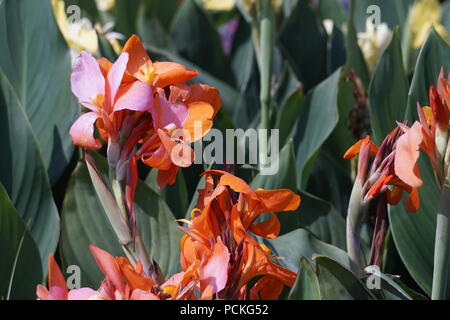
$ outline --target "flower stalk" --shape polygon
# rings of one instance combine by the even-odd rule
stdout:
[[[432,292],[432,300],[441,300],[446,299],[446,295],[449,261],[449,251],[450,245],[449,232],[450,202],[450,185],[445,184],[441,192],[440,205],[438,210],[436,231],[434,261]]]
[[[260,113],[260,129],[269,129],[269,110],[271,98],[271,86],[272,68],[273,56],[275,19],[271,0],[261,0],[257,2],[259,11],[259,33],[260,39],[259,47],[260,53],[259,62],[259,66],[261,77],[260,102],[261,106]],[[260,140],[259,145],[260,165],[266,165],[267,151],[267,141]]]

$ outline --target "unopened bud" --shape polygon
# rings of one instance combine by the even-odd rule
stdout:
[[[119,143],[110,141],[108,144],[107,150],[107,154],[108,164],[112,167],[116,167],[118,161],[120,157],[120,152],[121,152]]]

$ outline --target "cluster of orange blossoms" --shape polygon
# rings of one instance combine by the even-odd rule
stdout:
[[[68,290],[63,276],[52,255],[49,259],[49,289],[40,285],[36,291],[39,299],[137,299],[141,300],[168,299],[277,299],[285,286],[292,287],[297,274],[277,264],[269,249],[252,237],[249,231],[261,237],[276,238],[280,231],[280,224],[275,212],[296,210],[300,203],[300,197],[287,189],[271,190],[253,189],[241,179],[223,171],[213,170],[205,172],[205,188],[198,191],[199,197],[196,208],[191,212],[191,220],[183,220],[189,227],[181,229],[186,233],[181,240],[181,260],[182,272],[176,274],[162,284],[144,275],[142,266],[139,262],[133,267],[127,259],[122,257],[114,258],[108,253],[92,245],[91,250],[105,278],[98,290],[87,288]],[[261,222],[257,219],[265,212],[272,214],[269,219]],[[250,282],[256,279],[252,286]]]

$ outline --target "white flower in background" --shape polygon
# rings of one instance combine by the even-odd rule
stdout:
[[[323,25],[326,32],[328,36],[331,36],[333,32],[334,25],[334,21],[331,19],[324,19],[323,21]]]
[[[99,34],[103,35],[108,41],[112,47],[115,53],[119,56],[122,51],[122,46],[119,42],[125,40],[125,36],[121,33],[115,32],[112,31],[115,25],[115,23],[111,21],[102,26],[103,25],[97,24],[96,23],[95,28]]]
[[[99,11],[105,12],[111,10],[115,5],[115,0],[95,0],[96,4],[97,7]]]
[[[365,32],[359,32],[357,36],[358,36],[358,43],[362,51],[365,60],[368,66],[370,72],[372,72],[381,56],[389,44],[392,38],[393,33],[386,23],[383,23],[378,26],[376,26],[368,20],[366,22],[366,28]]]
[[[216,11],[227,11],[232,10],[234,6],[236,1],[234,0],[203,0],[202,3],[203,3],[203,7],[207,10]]]
[[[65,2],[62,0],[52,0],[53,11],[59,28],[63,36],[71,49],[73,57],[78,55],[78,52],[84,50],[96,55],[98,55],[98,39],[97,34],[89,19],[85,18],[80,19],[77,21],[69,22],[65,9]]]

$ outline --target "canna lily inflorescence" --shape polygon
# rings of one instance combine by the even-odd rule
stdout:
[[[349,148],[343,157],[349,159],[358,155],[358,171],[353,187],[348,209],[347,224],[347,247],[353,270],[356,274],[360,274],[362,266],[366,264],[363,259],[360,245],[359,232],[364,216],[371,216],[375,218],[370,264],[379,264],[381,258],[385,233],[387,226],[387,204],[396,205],[401,200],[404,193],[409,194],[405,204],[407,212],[417,212],[420,202],[418,188],[423,184],[417,162],[420,154],[419,150],[422,143],[422,125],[417,122],[410,128],[399,122],[397,127],[388,134],[379,147],[372,142],[369,136],[362,139]]]
[[[288,189],[271,190],[253,189],[241,179],[227,172],[216,170],[204,172],[205,180],[205,188],[199,191],[199,197],[196,208],[191,212],[191,220],[184,220],[188,226],[181,229],[186,233],[181,240],[181,265],[185,273],[196,274],[191,280],[192,290],[197,287],[203,299],[244,299],[248,297],[247,290],[251,299],[277,299],[285,286],[292,286],[296,278],[296,274],[274,262],[275,257],[271,256],[270,250],[251,236],[250,232],[261,237],[270,238],[276,238],[280,231],[280,224],[275,212],[296,210],[300,203],[300,197]],[[270,218],[262,222],[258,219],[264,213],[270,213]],[[250,286],[250,281],[260,277],[256,283]],[[182,288],[177,288],[176,292],[183,292]]]

